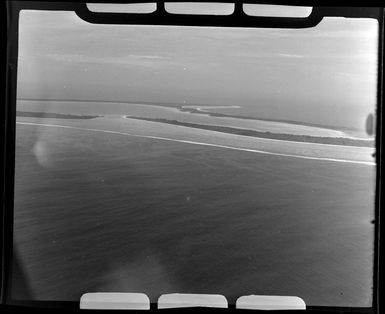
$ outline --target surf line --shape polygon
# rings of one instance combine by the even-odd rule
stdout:
[[[373,162],[365,161],[357,161],[351,160],[330,158],[324,157],[317,157],[297,155],[264,151],[260,150],[237,147],[209,143],[184,140],[161,137],[155,136],[134,134],[123,132],[108,130],[89,128],[85,128],[72,126],[68,126],[55,124],[48,124],[25,122],[16,122],[16,124],[27,125],[31,125],[47,127],[52,127],[77,130],[97,132],[122,135],[134,137],[153,139],[167,141],[184,143],[196,145],[207,146],[229,149],[234,150],[250,152],[263,154],[268,155],[281,156],[285,157],[298,158],[312,160],[329,161],[347,163],[351,163],[367,165],[373,166],[377,165]]]

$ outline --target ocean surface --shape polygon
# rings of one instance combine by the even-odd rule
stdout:
[[[14,299],[77,301],[84,292],[144,292],[153,303],[163,293],[208,293],[223,294],[232,305],[239,296],[251,294],[274,295],[294,295],[303,298],[307,305],[369,307],[372,303],[374,226],[375,165],[372,155],[374,148],[271,141],[159,123],[129,119],[127,115],[174,119],[200,123],[233,123],[238,127],[251,122],[255,128],[331,136],[347,135],[341,130],[286,123],[217,117],[180,111],[174,107],[97,103],[29,102],[18,103],[18,111],[103,115],[92,120],[17,117],[14,227],[15,256],[20,267],[15,267],[13,293]]]

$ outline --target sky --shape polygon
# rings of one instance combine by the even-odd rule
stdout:
[[[377,20],[362,19],[326,18],[316,28],[303,29],[255,29],[116,25],[94,25],[82,20],[73,12],[21,11],[19,28],[18,98],[38,99],[85,99],[89,100],[166,102],[188,104],[233,105],[244,106],[257,112],[259,116],[267,118],[302,120],[308,122],[351,127],[363,123],[367,114],[373,112],[376,101],[377,42],[378,30]]]

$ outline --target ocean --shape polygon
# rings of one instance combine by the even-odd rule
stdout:
[[[78,301],[84,292],[144,292],[153,303],[163,293],[208,293],[223,294],[232,305],[240,295],[254,294],[271,295],[294,295],[303,298],[307,305],[369,307],[372,303],[374,226],[375,165],[351,163],[263,154],[250,151],[164,140],[161,139],[95,131],[99,129],[130,127],[127,132],[149,132],[148,125],[154,125],[153,133],[165,132],[183,137],[189,135],[197,137],[211,131],[199,132],[180,127],[180,133],[176,134],[176,126],[160,124],[135,124],[116,116],[127,114],[125,105],[115,105],[108,109],[109,118],[84,120],[31,118],[18,118],[19,122],[31,124],[17,124],[14,225],[15,254],[24,274],[24,281],[14,279],[13,294],[14,299],[26,298],[20,292],[22,286],[31,300]],[[79,114],[108,114],[102,111],[88,109],[91,105],[84,105],[75,111],[66,106],[52,112]],[[157,112],[153,106],[143,106],[142,114],[157,114],[194,115],[163,107]],[[231,140],[231,135],[224,134],[211,140]],[[70,128],[48,126],[51,124],[66,125]],[[197,114],[199,119],[216,118]]]

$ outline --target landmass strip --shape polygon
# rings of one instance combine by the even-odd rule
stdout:
[[[32,112],[18,111],[17,110],[16,115],[22,117],[28,117],[45,118],[49,118],[68,119],[91,119],[96,118],[102,116],[90,115],[83,115],[63,114],[58,113],[40,112]]]
[[[71,99],[43,99],[21,98],[17,99],[23,101],[46,102],[74,102],[97,103],[117,103],[131,105],[129,104],[138,105],[142,105],[164,107],[173,108],[179,110],[180,112],[184,112],[222,118],[232,118],[248,120],[257,120],[271,122],[278,122],[299,125],[332,129],[332,130],[353,131],[357,130],[353,128],[341,127],[342,126],[337,127],[330,125],[290,120],[282,119],[266,118],[251,116],[232,114],[227,114],[210,111],[208,110],[219,107],[223,109],[225,107],[229,109],[242,106],[224,106],[212,104],[201,104],[197,105],[191,104],[185,104],[166,102],[137,101],[117,100],[103,100]]]
[[[159,118],[149,118],[133,116],[126,116],[126,118],[153,122],[164,123],[168,124],[200,129],[215,131],[223,133],[262,138],[299,142],[316,143],[322,144],[337,145],[363,147],[374,147],[375,145],[374,139],[372,140],[364,140],[339,137],[327,137],[304,135],[281,133],[275,133],[267,131],[263,132],[250,129],[237,128],[217,125],[199,124]],[[15,115],[22,117],[48,118],[67,119],[91,119],[101,117],[100,115],[81,115],[67,114],[43,112],[33,112],[17,111]]]
[[[245,129],[230,127],[215,125],[200,124],[157,118],[147,118],[132,116],[127,116],[127,118],[147,121],[163,123],[188,127],[208,130],[232,134],[255,137],[300,142],[318,143],[325,144],[349,146],[368,147],[374,147],[374,140],[363,140],[339,137],[321,137],[306,135],[302,135],[279,133],[273,133],[268,131],[264,132],[250,129]]]

